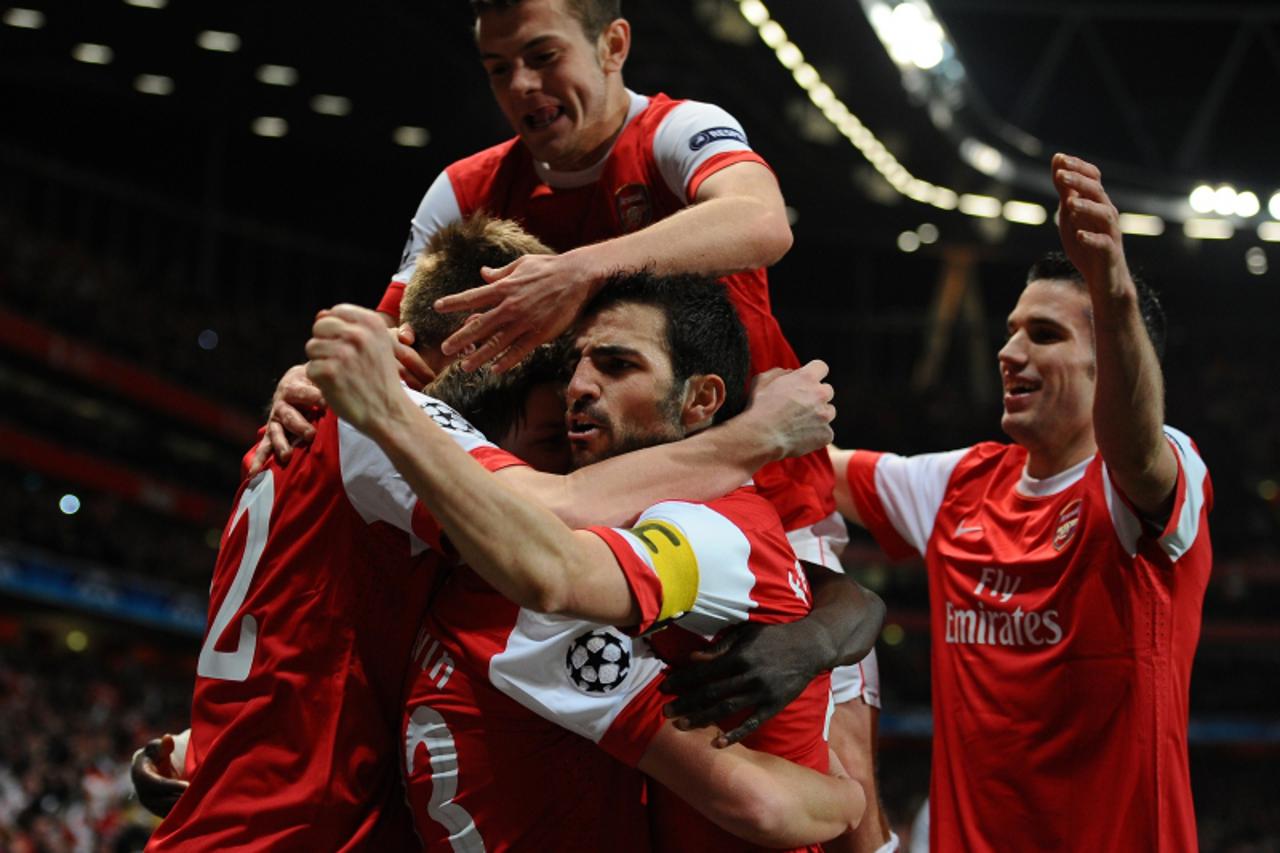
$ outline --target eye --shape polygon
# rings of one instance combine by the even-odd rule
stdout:
[[[510,69],[509,65],[505,63],[497,63],[486,66],[487,73],[491,78],[495,78],[503,76],[509,73]]]
[[[558,56],[558,51],[554,50],[547,50],[536,53],[528,58],[528,64],[535,68],[547,65],[555,61]]]

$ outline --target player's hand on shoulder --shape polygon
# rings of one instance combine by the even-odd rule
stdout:
[[[558,255],[526,254],[500,269],[481,268],[486,285],[437,300],[434,307],[441,313],[479,312],[442,344],[444,355],[454,355],[476,347],[462,362],[464,369],[471,370],[492,361],[497,372],[509,369],[540,345],[556,338],[572,324],[590,296],[596,271],[586,262],[580,250]]]
[[[817,674],[812,667],[813,640],[804,622],[770,625],[746,623],[728,630],[709,651],[696,653],[690,662],[671,670],[660,689],[677,697],[663,709],[666,716],[676,718],[675,725],[680,729],[702,728],[749,708],[752,713],[735,728],[716,737],[712,743],[720,748],[738,742],[782,710],[806,688]]]
[[[834,389],[825,379],[829,369],[823,361],[815,360],[795,370],[776,368],[760,373],[755,379],[750,400],[744,416],[750,418],[755,426],[770,433],[779,450],[779,458],[800,456],[822,449],[834,439],[831,423],[837,412],[832,402]]]
[[[130,771],[131,780],[138,800],[150,812],[160,817],[166,816],[189,785],[187,781],[180,778],[180,770],[174,766],[175,739],[173,735],[166,734],[159,738],[153,739],[134,753]]]
[[[307,445],[313,440],[315,431],[310,421],[325,408],[326,402],[319,388],[307,377],[306,365],[295,365],[285,372],[274,391],[264,432],[255,450],[247,472],[248,477],[257,474],[273,455],[280,464],[286,464],[294,447]]]
[[[339,416],[363,431],[389,412],[397,397],[402,398],[392,340],[381,317],[377,312],[350,304],[341,304],[319,313],[312,329],[313,337],[306,343],[307,376],[319,387],[328,403]]]

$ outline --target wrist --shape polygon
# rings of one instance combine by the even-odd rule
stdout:
[[[390,455],[395,451],[402,450],[410,446],[413,439],[412,426],[419,409],[402,389],[397,389],[390,407],[385,416],[371,419],[367,427],[363,431]]]

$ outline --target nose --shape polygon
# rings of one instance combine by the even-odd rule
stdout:
[[[599,385],[597,381],[595,372],[587,358],[581,358],[575,366],[566,389],[566,401],[571,412],[578,409],[581,401],[588,403],[599,398]]]
[[[519,94],[525,94],[540,90],[540,76],[537,71],[522,63],[517,65],[510,77],[510,87],[513,92]]]
[[[998,352],[997,357],[1002,371],[1010,371],[1015,370],[1025,364],[1027,359],[1025,341],[1025,337],[1021,331],[1012,334]]]

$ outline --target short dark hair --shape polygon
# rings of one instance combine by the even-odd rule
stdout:
[[[647,270],[613,273],[600,290],[586,305],[582,314],[583,320],[617,304],[642,304],[659,308],[666,320],[666,340],[675,382],[680,385],[694,375],[719,375],[725,383],[726,399],[712,421],[718,423],[741,412],[745,408],[750,367],[750,356],[745,328],[723,285],[710,278],[693,274],[659,275]]]
[[[525,254],[550,254],[554,251],[526,232],[515,222],[493,218],[483,213],[477,213],[466,219],[447,225],[435,233],[418,259],[414,272],[401,300],[400,319],[414,330],[416,345],[438,346],[461,326],[468,315],[465,311],[441,315],[432,307],[438,298],[458,293],[484,284],[480,274],[480,267],[503,267]]]
[[[579,22],[587,38],[592,41],[598,38],[607,26],[613,21],[621,17],[621,0],[564,0],[567,9]],[[471,0],[472,11],[477,18],[486,11],[498,11],[519,5],[522,0]]]
[[[1158,359],[1163,360],[1167,335],[1166,315],[1155,290],[1137,274],[1131,272],[1138,296],[1139,310],[1143,323]],[[1064,253],[1060,251],[1050,251],[1033,263],[1027,273],[1026,284],[1039,280],[1069,281],[1081,288],[1087,287],[1084,277]]]
[[[427,394],[447,403],[492,441],[501,441],[512,428],[523,421],[525,404],[531,390],[540,384],[553,382],[563,384],[568,380],[568,338],[561,338],[537,348],[514,367],[503,373],[494,373],[488,364],[472,372],[464,371],[458,363],[452,364],[424,390]]]

